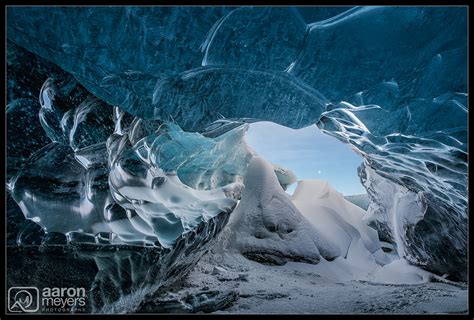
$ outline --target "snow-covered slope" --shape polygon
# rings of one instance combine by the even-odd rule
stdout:
[[[365,211],[343,198],[343,195],[332,188],[329,183],[321,180],[307,180],[300,181],[292,197],[292,201],[299,210],[311,223],[316,230],[321,233],[333,244],[337,246],[338,250],[338,256],[347,257],[351,254],[350,250],[354,250],[355,246],[359,247],[369,255],[374,253],[374,258],[378,259],[379,263],[383,264],[388,262],[387,258],[382,251],[377,232],[362,221]]]
[[[260,157],[254,157],[250,162],[244,181],[245,188],[242,194],[242,198],[223,233],[219,245],[222,252],[239,252],[251,259],[272,264],[282,264],[289,260],[318,263],[320,259],[320,252],[324,257],[333,258],[338,251],[321,233],[317,232],[301,214],[281,187],[270,163]]]
[[[302,262],[309,262],[316,265],[309,268],[322,276],[337,280],[356,280],[373,281],[381,283],[419,283],[429,281],[433,275],[410,264],[397,256],[395,252],[387,253],[382,250],[384,244],[380,241],[376,230],[368,226],[364,220],[364,210],[345,199],[343,195],[332,188],[328,182],[317,180],[300,180],[292,197],[285,193],[279,183],[270,163],[256,155],[250,162],[244,181],[245,188],[241,200],[219,238],[218,245],[213,251],[216,255],[215,259],[222,261],[229,260],[229,256],[243,256],[251,260],[270,265],[283,265],[289,261]]]

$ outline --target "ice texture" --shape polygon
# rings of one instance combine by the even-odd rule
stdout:
[[[164,288],[172,284],[187,274],[205,253],[215,244],[217,236],[226,224],[229,217],[228,213],[223,212],[206,222],[202,222],[191,232],[181,235],[172,248],[162,248],[158,246],[143,246],[130,244],[88,243],[82,239],[68,242],[63,234],[56,233],[54,237],[41,236],[42,245],[29,243],[18,247],[10,247],[8,251],[8,266],[9,282],[17,285],[43,287],[49,286],[60,287],[67,285],[87,288],[87,303],[84,309],[74,313],[109,313],[140,312],[139,306],[146,301],[145,297],[167,292]],[[156,306],[154,312],[167,312],[166,306]],[[25,268],[25,264],[35,266],[32,268]],[[124,310],[124,301],[130,309]]]
[[[176,126],[152,121],[147,128],[141,119],[134,119],[126,131],[120,124],[125,116],[115,117],[115,123],[107,142],[99,142],[80,148],[74,143],[81,127],[87,128],[87,111],[91,111],[90,101],[86,99],[87,104],[81,103],[73,113],[72,128],[62,124],[62,133],[69,132],[69,141],[52,142],[35,153],[12,179],[9,186],[13,196],[27,218],[41,225],[46,232],[66,234],[70,241],[90,242],[127,243],[172,247],[176,239],[186,232],[193,230],[199,223],[208,221],[221,212],[230,213],[240,197],[241,184],[238,180],[242,176],[251,155],[242,139],[246,127],[239,127],[223,135],[220,140],[204,137],[197,133],[185,133]],[[228,153],[228,146],[241,142],[241,153],[234,153],[232,158]],[[99,131],[89,127],[85,132],[99,133],[108,127],[98,121]],[[180,177],[202,189],[197,190],[181,182]],[[54,133],[51,120],[43,126]],[[106,107],[91,115],[95,116],[105,113]],[[82,137],[78,141],[85,143],[89,140]],[[42,96],[54,96],[43,91]],[[51,111],[51,103],[45,108]],[[210,170],[218,166],[222,170]],[[49,78],[44,86],[51,84]],[[111,107],[108,116],[112,118]],[[65,113],[62,118],[69,119]]]
[[[371,6],[352,8],[335,17],[309,25],[309,32],[300,54],[291,67],[289,72],[317,89],[333,102],[344,100],[381,82],[394,80],[398,85],[400,94],[399,103],[405,102],[415,98],[432,98],[449,91],[466,92],[467,62],[467,9],[460,7],[447,8],[425,7],[381,7]]]
[[[419,114],[401,118],[391,112],[377,106],[366,106],[356,107],[347,103],[342,103],[323,113],[318,125],[323,131],[349,144],[366,159],[359,169],[359,176],[367,190],[370,202],[366,219],[397,244],[399,254],[413,263],[443,274],[448,274],[455,278],[463,279],[466,274],[465,264],[467,257],[467,113],[465,94],[447,94],[429,101],[419,99],[405,108],[414,110],[413,105],[417,105]],[[384,119],[381,126],[374,119]],[[450,109],[450,117],[443,113]],[[392,127],[388,126],[388,120],[392,120]],[[427,118],[431,121],[422,121]]]
[[[203,44],[204,55],[202,65],[226,65],[248,69],[277,70],[284,71],[296,58],[304,40],[307,26],[295,8],[261,8],[243,7],[230,12],[213,26]],[[256,52],[263,53],[256,56]],[[272,28],[267,27],[271,24]]]
[[[107,143],[110,170],[109,181],[112,196],[119,205],[127,210],[127,215],[138,218],[136,228],[148,236],[156,236],[163,247],[170,247],[180,235],[193,229],[202,221],[207,221],[222,212],[232,212],[240,192],[241,184],[233,181],[232,166],[225,163],[227,149],[225,143],[220,145],[211,138],[205,138],[198,134],[186,134],[175,127],[163,125],[155,129],[155,135],[137,136],[141,120],[132,124],[131,131],[121,136],[117,134],[111,136]],[[208,190],[194,189],[183,183],[179,176],[182,169],[182,178]],[[214,180],[209,168],[222,167],[221,176]],[[240,127],[231,131],[229,135],[242,136]],[[226,181],[224,173],[227,168],[230,171]],[[241,158],[245,159],[244,153]]]
[[[212,122],[224,118],[250,118],[271,121],[293,128],[300,128],[315,123],[325,108],[327,101],[319,92],[285,72],[249,70],[233,67],[208,66],[186,71],[179,75],[159,80],[153,92],[153,105],[161,107],[154,109],[154,119],[172,120],[179,124],[185,131],[201,131]],[[292,117],[288,117],[289,109],[292,113]]]
[[[53,62],[63,69],[71,73],[92,93],[101,99],[113,105],[121,106],[134,115],[149,116],[154,114],[151,105],[152,92],[157,80],[164,75],[177,73],[201,65],[200,44],[213,24],[232,8],[224,7],[72,7],[68,8],[34,7],[24,8],[10,7],[8,11],[8,29],[9,39],[44,58]]]
[[[230,118],[249,117],[270,120],[293,127],[301,127],[315,122],[324,109],[325,99],[314,89],[305,85],[283,71],[287,67],[273,68],[279,72],[245,70],[236,65],[231,68],[207,67],[190,70],[201,65],[200,45],[214,22],[231,10],[227,8],[138,8],[125,7],[119,8],[44,8],[38,7],[21,9],[9,8],[9,21],[8,28],[9,38],[16,43],[53,62],[72,74],[92,93],[109,104],[118,106],[136,116],[177,122],[184,130],[200,130],[212,122],[223,117]],[[294,21],[294,28],[304,35],[306,26],[295,10],[254,8],[239,8],[236,16],[244,17],[256,13],[280,19],[288,14]],[[248,49],[250,54],[255,56],[255,50],[262,50],[265,45],[276,41],[269,41]],[[293,51],[299,50],[299,45],[288,35],[283,43],[290,42]],[[298,109],[298,114],[291,118],[287,118],[285,110]],[[250,61],[239,52],[235,54],[243,61]],[[282,52],[281,59],[288,59],[287,54]],[[269,60],[264,67],[274,60],[267,54]],[[112,34],[100,30],[115,30]],[[275,44],[275,53],[281,46]],[[193,16],[191,21],[184,18]],[[286,30],[286,26],[282,24],[282,30]],[[132,33],[136,36],[130,41]],[[232,23],[231,19],[223,19]]]

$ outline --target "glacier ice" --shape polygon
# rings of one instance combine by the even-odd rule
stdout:
[[[200,44],[215,21],[232,9],[227,7],[88,7],[64,8],[34,7],[24,8],[10,7],[8,11],[9,22],[7,27],[9,39],[44,58],[52,61],[75,76],[83,86],[99,98],[113,105],[118,105],[134,115],[151,118],[154,109],[149,108],[153,89],[157,80],[166,75],[201,66]]]
[[[8,124],[7,131],[7,147],[8,159],[7,157],[8,176],[11,177],[27,160],[34,151],[39,149],[51,141],[44,132],[38,120],[38,114],[41,106],[33,99],[22,98],[16,99],[6,105],[6,116]],[[35,139],[25,137],[35,134]],[[23,132],[23,137],[18,133]],[[25,124],[29,125],[25,128]]]
[[[171,247],[181,234],[192,230],[202,221],[207,221],[222,212],[230,213],[240,197],[241,179],[251,155],[242,139],[246,127],[238,127],[215,139],[205,137],[197,133],[185,133],[175,125],[156,122],[148,126],[151,132],[146,131],[142,118],[133,120],[126,132],[119,124],[124,120],[123,116],[116,118],[115,131],[106,141],[79,148],[73,141],[88,142],[84,137],[76,138],[82,133],[78,129],[88,124],[86,116],[93,101],[86,99],[87,105],[80,104],[74,112],[73,127],[59,126],[69,134],[69,142],[52,142],[32,155],[16,176],[12,178],[10,185],[13,197],[27,218],[41,225],[45,231],[70,235],[77,238],[77,233],[88,235],[92,242],[108,233],[109,243],[146,243],[153,245],[158,241],[160,246]],[[89,129],[84,132],[97,133],[91,137],[100,137],[100,132]],[[240,152],[227,146],[240,144]],[[101,108],[94,116],[105,113],[106,108]],[[108,128],[95,119],[101,130]],[[112,120],[112,108],[107,116]],[[46,132],[52,126],[45,125]],[[124,130],[122,136],[117,130]]]
[[[57,94],[61,89],[51,79],[47,79],[41,91],[36,120],[40,129],[41,109],[58,113],[42,123],[45,132],[50,132],[50,137],[58,138],[34,153],[13,176],[8,185],[11,194],[29,223],[20,226],[17,236],[17,244],[29,250],[26,258],[22,250],[10,253],[21,261],[38,259],[42,267],[46,267],[44,256],[54,262],[54,266],[48,266],[57,273],[58,278],[44,277],[37,284],[64,282],[64,262],[74,260],[77,268],[85,267],[98,272],[93,278],[88,277],[89,273],[74,278],[86,287],[90,287],[91,312],[98,312],[137,289],[153,292],[177,280],[191,268],[210,247],[225,224],[241,193],[241,177],[245,171],[245,164],[252,155],[242,140],[246,127],[238,127],[216,138],[209,138],[197,133],[186,133],[174,124],[133,118],[121,111],[108,105],[92,112],[99,103],[89,97],[66,112],[58,108],[68,106]],[[194,189],[180,181],[179,175],[189,183],[195,182],[202,190]],[[240,154],[228,147],[240,144]],[[220,175],[213,176],[215,165],[221,168]],[[284,179],[290,173],[282,169]],[[105,118],[113,123],[104,125]],[[91,260],[95,267],[89,265]]]
[[[318,125],[323,131],[349,144],[366,159],[359,169],[359,175],[368,192],[370,202],[366,219],[378,228],[385,238],[390,238],[397,243],[399,253],[413,263],[461,279],[466,275],[465,262],[467,258],[467,113],[465,94],[447,94],[429,101],[423,100],[416,101],[405,108],[411,108],[413,103],[419,106],[419,113],[401,120],[396,114],[388,112],[377,106],[365,106],[357,107],[347,103],[342,103],[323,113]],[[380,126],[372,119],[386,119]],[[445,112],[450,112],[452,117],[447,117]],[[379,113],[389,114],[393,116],[384,116]],[[429,121],[422,121],[428,117]],[[395,129],[395,133],[389,133]]]
[[[310,30],[300,54],[291,67],[289,72],[316,88],[330,100],[336,103],[384,81],[394,81],[398,83],[400,95],[399,104],[414,98],[431,98],[449,91],[466,92],[467,62],[467,11],[461,7],[446,8],[424,7],[381,7],[371,6],[352,8],[335,17],[308,25]],[[376,103],[382,105],[383,101]]]
[[[315,123],[325,108],[327,101],[319,92],[285,72],[272,71],[249,70],[233,67],[207,66],[186,71],[178,75],[158,80],[153,92],[153,105],[161,107],[154,109],[154,119],[174,120],[186,131],[197,131],[204,130],[206,125],[222,118],[249,118],[272,121],[293,128],[300,128]],[[288,117],[287,110],[292,110],[292,116]]]
[[[12,247],[8,250],[9,280],[18,283],[28,283],[39,288],[51,286],[56,287],[71,286],[88,288],[87,298],[88,302],[84,308],[75,313],[108,313],[121,308],[123,299],[130,299],[128,303],[137,308],[143,300],[133,300],[134,294],[154,294],[176,281],[186,274],[215,243],[218,235],[227,222],[229,215],[223,212],[211,219],[206,223],[201,223],[191,232],[184,234],[178,238],[174,247],[168,249],[155,246],[145,246],[126,244],[110,244],[104,243],[92,244],[85,242],[71,242],[66,245],[56,240],[48,243],[44,241],[41,246],[35,245]],[[25,268],[26,264],[32,268]]]
[[[40,122],[45,132],[52,141],[70,145],[73,150],[77,150],[83,148],[105,141],[112,132],[114,128],[114,124],[111,114],[111,107],[91,95],[86,95],[84,99],[75,106],[68,99],[71,83],[63,84],[52,78],[48,78],[43,85],[40,91],[39,100],[41,107],[39,114]],[[72,86],[77,85],[74,80]]]
[[[307,26],[300,15],[296,12],[297,8],[263,8],[243,7],[232,11],[218,21],[212,28],[203,44],[204,55],[202,65],[226,65],[248,69],[275,70],[284,71],[297,56],[304,40]],[[262,53],[256,56],[255,52]],[[271,24],[272,28],[267,27]]]
[[[177,122],[185,130],[200,130],[210,123],[223,117],[232,118],[250,117],[269,120],[292,127],[301,127],[314,123],[323,110],[326,99],[313,88],[302,83],[284,71],[248,70],[239,67],[227,68],[212,66],[202,67],[195,59],[201,56],[198,43],[205,35],[199,33],[212,19],[229,10],[229,8],[189,8],[185,10],[156,8],[147,11],[137,8],[115,8],[109,12],[104,8],[71,8],[67,10],[38,8],[23,9],[9,8],[10,22],[8,26],[9,38],[16,43],[53,62],[74,75],[79,82],[92,93],[109,104],[121,107],[125,111],[143,118]],[[132,42],[123,35],[145,33],[151,37],[141,44],[139,36]],[[113,24],[114,34],[110,36],[100,35],[99,30],[105,29]],[[303,22],[294,10],[290,10],[290,15],[295,17],[301,28],[305,29]],[[298,114],[290,118],[286,117],[285,110],[298,109]],[[51,25],[35,18],[47,15],[48,21],[57,23]],[[198,21],[187,21],[181,18],[190,14]],[[174,58],[158,59],[160,53]],[[116,58],[116,52],[128,52],[123,56]],[[35,30],[40,36],[21,30]],[[62,25],[67,25],[67,30],[57,30]],[[148,22],[144,25],[139,23],[139,18]],[[178,20],[183,30],[174,25]],[[278,17],[283,9],[275,9]],[[261,7],[249,12],[263,11]],[[85,55],[89,58],[85,61],[81,58]],[[163,40],[161,34],[168,34]],[[220,90],[212,90],[219,85]]]
[[[180,235],[193,229],[202,221],[206,221],[222,212],[231,212],[237,203],[231,196],[238,196],[240,186],[238,182],[211,189],[210,187],[222,181],[213,181],[212,177],[205,177],[209,167],[218,164],[212,163],[211,151],[205,149],[206,144],[197,137],[198,143],[191,137],[180,140],[179,132],[173,137],[173,131],[161,130],[156,136],[147,136],[132,145],[127,133],[120,137],[111,136],[108,141],[107,147],[109,154],[110,167],[109,182],[111,194],[116,203],[127,210],[127,215],[136,219],[140,221],[135,228],[150,236],[156,236],[163,247],[170,247]],[[183,183],[179,177],[179,170],[184,167],[184,177],[191,181],[195,178],[198,185],[209,190],[200,190],[194,189]],[[204,156],[197,154],[195,158],[191,157],[197,148],[203,148],[201,151]],[[197,177],[189,177],[185,168],[191,168],[192,174],[198,174]],[[211,144],[211,138],[202,138]],[[182,158],[176,163],[174,156]],[[166,153],[166,149],[174,151]],[[224,158],[226,153],[219,155]],[[224,162],[220,167],[226,167]],[[165,149],[161,153],[160,148]],[[186,159],[190,160],[187,164]]]
[[[467,111],[467,8],[458,7],[361,7],[332,9],[224,7],[85,7],[81,8],[9,7],[7,11],[8,46],[7,69],[8,167],[8,221],[18,233],[17,242],[22,245],[53,244],[79,253],[100,270],[95,279],[96,309],[127,293],[146,276],[148,284],[174,281],[194,264],[220,233],[229,218],[235,231],[254,220],[253,212],[266,223],[244,226],[245,236],[230,243],[254,258],[280,263],[289,260],[319,261],[344,256],[344,251],[386,263],[371,229],[350,218],[364,213],[347,202],[338,212],[325,211],[324,219],[346,236],[338,238],[319,227],[303,204],[285,194],[283,188],[297,179],[289,170],[257,160],[242,138],[250,122],[270,121],[296,129],[316,124],[323,132],[347,144],[365,159],[358,172],[370,202],[364,219],[386,241],[393,242],[399,255],[415,265],[460,280],[466,280],[467,246]],[[262,192],[258,178],[270,185]],[[20,222],[18,207],[29,220]],[[285,208],[287,216],[279,215],[274,208]],[[311,184],[301,183],[300,193]],[[116,283],[125,282],[126,291]],[[133,276],[125,281],[124,274]]]

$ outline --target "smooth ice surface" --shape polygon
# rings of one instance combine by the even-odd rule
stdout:
[[[284,71],[297,56],[304,40],[307,26],[295,8],[261,8],[243,7],[232,11],[214,25],[203,44],[204,55],[202,65],[226,65],[237,66],[250,69],[277,70]],[[263,53],[257,56],[255,52]],[[272,24],[271,30],[267,27]]]
[[[399,85],[400,95],[400,102],[409,100],[416,97],[421,98],[433,97],[451,91],[466,92],[467,58],[467,30],[466,26],[467,13],[466,8],[459,7],[447,8],[425,7],[355,7],[335,17],[309,25],[310,30],[302,51],[291,67],[290,73],[317,88],[329,99],[334,102],[344,100],[381,82],[394,80]]]
[[[366,193],[357,174],[357,167],[361,164],[363,159],[348,146],[323,133],[315,125],[295,130],[269,122],[258,122],[250,125],[245,137],[248,144],[261,156],[270,161],[291,169],[299,180],[314,179],[329,181],[337,190],[345,195],[350,195]]]

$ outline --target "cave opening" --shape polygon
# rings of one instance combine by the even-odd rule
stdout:
[[[357,173],[357,169],[364,159],[352,150],[349,146],[332,137],[325,134],[315,125],[308,126],[300,129],[293,129],[272,122],[264,121],[251,123],[244,139],[256,153],[272,163],[291,170],[295,175],[297,181],[287,187],[286,192],[292,195],[296,188],[298,181],[314,179],[326,181],[346,197],[366,197],[366,192]]]

